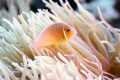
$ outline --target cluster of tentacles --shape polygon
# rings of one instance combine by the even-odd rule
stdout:
[[[4,79],[8,80],[12,79],[13,80],[20,80],[18,79],[25,80],[39,80],[37,79],[46,80],[84,80],[88,79],[93,80],[98,80],[109,79],[107,80],[115,79],[119,79],[120,75],[119,76],[120,70],[120,62],[119,57],[120,57],[119,53],[120,49],[120,38],[119,34],[120,30],[119,29],[115,29],[108,24],[103,18],[101,14],[100,10],[98,7],[98,11],[101,21],[96,20],[92,14],[85,10],[83,8],[79,2],[77,1],[79,0],[74,0],[78,7],[79,11],[74,11],[71,7],[67,1],[65,3],[60,0],[60,2],[62,6],[60,6],[56,3],[55,3],[51,0],[48,2],[44,0],[43,1],[46,5],[51,11],[52,13],[48,12],[47,10],[43,10],[39,9],[37,13],[29,12],[31,13],[24,13],[18,16],[19,20],[19,21],[14,18],[12,22],[6,19],[2,20],[9,24],[10,30],[8,30],[4,29],[4,26],[0,27],[0,76],[0,80]],[[33,47],[33,41],[38,35],[42,30],[51,24],[55,23],[53,22],[61,22],[66,23],[70,25],[76,29],[78,33],[73,39],[65,43],[61,44],[52,45],[44,47],[38,49],[37,52],[34,52]],[[27,17],[27,20],[24,19],[23,15]]]

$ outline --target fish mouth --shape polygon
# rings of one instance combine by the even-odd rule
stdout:
[[[77,33],[76,29],[73,28],[73,35],[74,37]]]

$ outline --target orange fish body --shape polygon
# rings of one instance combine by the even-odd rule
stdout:
[[[58,44],[63,43],[68,41],[75,36],[77,32],[76,31],[74,28],[64,23],[55,23],[49,26],[41,32],[37,38],[33,43],[33,47],[35,51],[40,47],[46,46],[54,44]]]

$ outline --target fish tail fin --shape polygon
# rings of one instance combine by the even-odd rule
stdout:
[[[34,40],[33,43],[33,48],[35,52],[36,52],[39,47],[39,43],[38,45],[37,40]]]

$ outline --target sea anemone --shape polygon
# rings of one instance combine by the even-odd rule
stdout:
[[[99,8],[97,8],[101,21],[96,20],[94,16],[90,13],[84,9],[78,1],[79,0],[74,0],[78,7],[79,11],[74,11],[69,4],[67,0],[66,0],[65,4],[62,0],[59,0],[62,6],[60,6],[56,3],[55,3],[51,0],[47,1],[43,0],[43,1],[46,5],[51,11],[52,12],[48,12],[48,10],[44,10],[38,9],[38,10],[37,14],[31,11],[30,13],[27,12],[22,15],[22,14],[18,15],[18,20],[13,17],[13,21],[11,22],[8,20],[4,18],[3,19],[9,26],[12,29],[8,30],[4,29],[4,26],[0,28],[0,56],[0,80],[6,79],[7,80],[20,80],[18,79],[25,80],[39,80],[37,79],[46,80],[84,80],[88,79],[93,80],[102,80],[106,79],[108,80],[115,79],[119,79],[120,75],[120,62],[119,58],[120,42],[119,34],[120,30],[119,29],[115,29],[106,22],[103,18]],[[52,24],[56,22],[62,22],[68,24],[76,29],[78,33],[77,34],[74,38],[67,42],[62,44],[57,44],[44,47],[40,48],[35,52],[34,53],[33,46],[33,41],[43,29]],[[23,16],[27,16],[27,20],[25,20]]]

